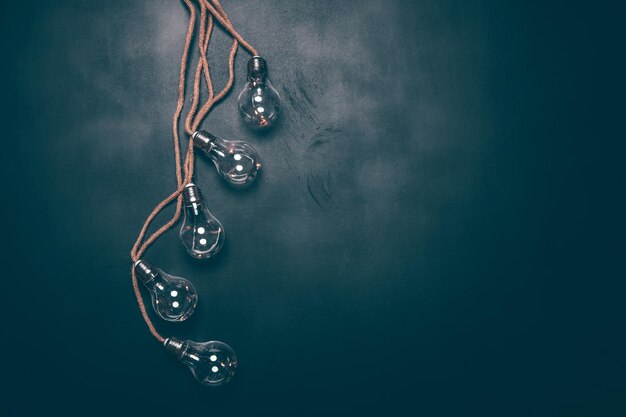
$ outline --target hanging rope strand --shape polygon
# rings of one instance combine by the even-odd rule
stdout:
[[[225,11],[222,7],[219,1],[220,0],[212,0],[212,2],[214,6],[217,10],[224,18],[228,23],[228,24],[232,26],[232,23],[229,18]]]
[[[230,51],[228,67],[229,67],[229,79],[226,86],[211,100],[207,101],[203,107],[199,111],[191,127],[188,129],[187,133],[192,134],[197,130],[199,125],[215,103],[221,100],[230,90],[234,82],[234,63],[235,57],[238,47],[238,41],[234,40]]]
[[[209,71],[208,62],[206,57],[206,53],[213,26],[212,14],[208,14],[209,22],[205,32],[205,22],[207,18],[207,8],[200,2],[201,10],[201,15],[200,19],[201,23],[199,33],[199,47],[200,57],[197,64],[194,80],[193,95],[192,103],[185,122],[186,132],[190,129],[191,123],[195,114],[199,104],[201,83],[201,73],[204,73],[208,91],[208,100],[212,99],[214,94],[212,82]]]
[[[184,104],[186,69],[186,65],[194,29],[196,17],[195,9],[189,0],[184,1],[190,13],[188,28],[185,40],[185,44],[181,61],[181,66],[179,79],[178,98],[177,107],[173,117],[173,135],[175,159],[175,167],[177,183],[180,189],[182,182],[180,146],[178,131],[178,121]],[[151,334],[161,343],[165,340],[158,332],[154,326],[146,310],[138,284],[134,264],[132,265],[131,272],[133,290],[142,316]],[[139,258],[140,254],[137,253],[137,249],[153,217],[148,219],[144,224],[137,240],[131,251],[131,258],[135,263]],[[183,199],[179,198],[177,202],[176,212],[175,216],[176,220],[180,213]]]
[[[209,11],[230,34],[234,38],[246,49],[253,55],[258,55],[257,51],[254,47],[244,40],[242,36],[237,32],[232,24],[228,18],[224,16],[207,0],[199,0],[206,6]],[[213,0],[214,4],[217,4],[219,9],[223,10],[219,4],[220,3]]]
[[[185,131],[190,135],[195,131],[214,105],[222,99],[230,90],[234,82],[234,60],[239,44],[255,56],[258,52],[240,36],[235,29],[218,0],[212,0],[212,4],[205,0],[199,0],[200,10],[200,24],[198,40],[200,56],[196,69],[194,80],[194,88],[191,108],[185,120]],[[190,137],[184,163],[181,165],[181,150],[178,132],[179,128],[179,121],[185,101],[185,84],[190,46],[194,31],[196,18],[196,9],[190,0],[183,0],[190,13],[190,17],[180,69],[177,107],[173,117],[172,125],[175,159],[177,189],[155,207],[146,220],[131,251],[131,258],[133,262],[137,262],[153,242],[172,227],[179,220],[182,209],[182,199],[181,194],[186,184],[192,181],[194,166],[194,154],[193,141]],[[233,37],[233,43],[230,51],[228,64],[229,74],[229,79],[226,86],[215,96],[208,62],[206,55],[214,25],[213,18],[219,21],[222,25]],[[158,332],[150,319],[144,304],[133,264],[131,271],[133,289],[143,318],[153,336],[160,342],[166,340]],[[165,207],[175,199],[177,200],[176,209],[172,218],[141,244],[150,225],[154,219]],[[207,85],[208,95],[207,100],[194,117],[200,100],[200,84],[202,74]],[[185,175],[183,179],[183,169]]]
[[[225,88],[216,96],[212,97],[213,86],[210,75],[208,62],[206,58],[206,53],[213,26],[212,18],[208,24],[210,30],[203,31],[201,26],[201,31],[199,38],[199,44],[201,48],[201,59],[197,66],[203,66],[210,97],[200,110],[192,124],[189,116],[193,114],[199,99],[199,82],[194,83],[198,88],[194,88],[194,111],[190,111],[186,121],[185,131],[190,135],[196,131],[200,123],[209,112],[213,105],[222,99],[230,90],[234,81],[234,59],[238,45],[236,38],[233,42],[229,58],[229,79]],[[207,10],[225,25],[230,27],[229,32],[233,32],[248,46],[252,53],[256,54],[256,50],[246,43],[236,31],[218,0],[213,0],[214,8],[205,0],[199,0],[202,12]],[[165,225],[151,236],[142,247],[141,254],[158,237],[173,226],[180,217],[181,211],[182,199],[178,197],[176,212],[172,219]],[[147,220],[137,242],[142,240],[149,225],[159,212],[172,201],[172,195],[179,197],[184,187],[179,181],[179,188],[158,206]],[[179,106],[182,110],[182,103],[184,103],[184,82],[187,59],[181,65],[181,79],[179,83]],[[178,117],[181,113],[177,110],[175,118],[175,127],[174,133],[176,145],[175,150],[178,162],[180,153],[180,147],[178,143]],[[186,172],[192,171],[193,162],[188,156],[193,152],[188,152],[184,167]],[[184,0],[195,22],[195,9],[189,0]],[[190,42],[186,42],[184,58],[188,56]],[[137,251],[136,244],[132,253],[137,259],[140,255]],[[181,176],[180,169],[177,162],[177,181]],[[191,175],[187,175],[186,183],[191,181]],[[200,80],[196,74],[196,81]],[[193,33],[193,26],[190,31]],[[202,18],[201,25],[204,21]]]
[[[185,180],[182,180],[182,170],[180,166],[180,149],[178,131],[178,121],[184,105],[186,72],[191,40],[196,18],[196,10],[190,0],[184,0],[190,11],[190,23],[185,44],[179,80],[179,100],[173,120],[173,133],[175,145],[175,151],[177,162],[177,182],[178,188],[164,200],[156,206],[146,220],[137,240],[131,252],[131,257],[134,261],[138,260],[148,247],[152,243],[175,224],[180,217],[182,209],[182,198],[180,197],[185,185],[191,181],[193,169],[193,145],[190,141],[183,168],[185,172]],[[204,67],[207,84],[210,94],[213,88],[206,58],[206,51],[213,26],[211,18],[205,31],[206,8],[201,5],[201,21],[199,37],[200,55],[201,57],[197,67]],[[173,218],[155,232],[139,247],[149,226],[157,215],[168,205],[177,197],[177,206]],[[194,91],[191,114],[195,111],[199,98],[199,74],[197,71],[194,84]]]
[[[208,62],[206,56],[210,39],[213,31],[214,23],[213,16],[210,14],[208,14],[207,19],[207,24],[208,26],[205,41],[201,55],[202,61],[202,66],[205,78],[205,81],[207,85],[208,95],[209,98],[212,98],[214,94],[213,86]]]

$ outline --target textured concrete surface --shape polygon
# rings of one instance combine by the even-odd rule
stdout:
[[[609,45],[596,43],[594,36],[610,39],[611,24],[601,24],[600,12],[571,6],[438,1],[223,1],[234,24],[268,61],[271,79],[284,100],[284,116],[277,128],[264,136],[245,129],[236,111],[236,98],[245,81],[246,52],[238,51],[234,90],[201,125],[221,137],[248,140],[261,154],[264,170],[252,189],[233,191],[218,178],[211,162],[198,153],[195,179],[226,231],[226,245],[217,258],[202,263],[190,258],[179,243],[176,228],[158,241],[144,258],[170,273],[190,278],[200,293],[199,311],[185,324],[155,323],[165,336],[227,341],[239,355],[239,371],[232,383],[217,390],[204,389],[149,336],[131,292],[128,253],[147,214],[175,185],[170,126],[175,105],[179,66],[188,15],[181,1],[129,1],[55,1],[3,6],[3,46],[6,50],[5,138],[2,169],[8,190],[6,240],[15,246],[6,253],[2,349],[9,375],[0,406],[1,415],[131,415],[284,416],[531,416],[620,415],[626,412],[622,285],[589,284],[612,274],[617,235],[609,220],[614,206],[600,198],[617,178],[610,163],[594,168],[607,151],[595,141],[609,134],[608,118],[596,96],[611,67],[593,84],[581,80],[593,74]],[[209,48],[217,87],[225,83],[229,38],[219,29]],[[600,204],[606,215],[591,214]]]

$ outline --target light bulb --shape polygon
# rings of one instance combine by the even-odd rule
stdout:
[[[146,262],[139,259],[134,266],[136,274],[140,281],[147,287],[151,294],[153,307],[157,314],[165,320],[169,321],[178,322],[186,320],[193,312],[197,304],[198,299],[196,291],[192,284],[186,279],[169,275],[159,269],[155,269]]]
[[[192,137],[195,146],[205,152],[212,160],[221,176],[232,185],[241,186],[247,185],[251,183],[257,174],[261,167],[260,159],[256,150],[248,144],[242,141],[228,141],[217,137],[205,131],[201,130],[194,133]]]
[[[220,222],[211,214],[202,198],[199,188],[190,182],[184,189],[182,194],[184,203],[184,219],[180,231],[180,239],[190,255],[195,258],[200,259],[204,259],[209,258],[219,252],[223,245],[224,241],[224,230]]]
[[[240,114],[247,125],[256,129],[267,129],[273,126],[277,120],[281,110],[279,93],[274,89],[267,76],[267,64],[265,60],[259,56],[254,56],[249,61],[247,67],[247,83],[238,98],[238,106]]]
[[[237,359],[234,351],[226,344],[220,341],[198,342],[173,338],[169,338],[164,341],[165,349],[174,355],[183,363],[188,366],[194,376],[201,384],[209,386],[218,386],[229,382],[235,372],[237,364]]]

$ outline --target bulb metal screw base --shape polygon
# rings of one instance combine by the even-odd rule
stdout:
[[[203,130],[200,130],[193,133],[192,138],[194,146],[208,153],[212,150],[214,146],[214,141],[218,138],[208,132]]]
[[[180,359],[184,353],[184,343],[180,340],[176,338],[166,338],[163,344],[167,352],[168,352]]]
[[[134,265],[135,272],[138,278],[144,283],[151,281],[156,277],[157,273],[148,263],[142,260],[138,260]]]
[[[201,202],[201,195],[200,190],[194,183],[188,183],[185,187],[182,193],[183,199],[186,205]]]
[[[258,56],[253,56],[248,62],[247,67],[248,77],[252,79],[261,79],[267,77],[267,62],[262,57]]]

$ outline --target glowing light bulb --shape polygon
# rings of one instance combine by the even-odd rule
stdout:
[[[248,144],[242,141],[228,141],[217,137],[205,131],[201,130],[194,133],[192,137],[195,146],[205,152],[214,163],[221,176],[232,185],[241,186],[250,184],[255,178],[261,167],[260,159],[256,150]]]
[[[167,338],[164,343],[165,349],[176,357],[183,363],[188,366],[194,376],[201,384],[209,386],[218,386],[229,382],[234,375],[237,364],[237,359],[234,351],[226,344],[220,341],[198,342],[173,338]]]
[[[202,198],[199,188],[195,184],[189,183],[182,192],[184,204],[184,219],[180,231],[180,239],[190,255],[195,258],[200,259],[206,259],[218,253],[222,247],[224,242],[224,230],[220,222],[211,214]]]
[[[274,89],[267,76],[267,64],[265,60],[259,56],[253,56],[248,63],[248,81],[238,97],[238,106],[240,114],[247,125],[256,129],[267,129],[273,126],[277,121],[281,110],[279,93]]]
[[[198,299],[196,291],[192,284],[186,279],[169,275],[158,269],[155,269],[146,262],[139,259],[134,266],[136,274],[139,279],[148,289],[151,295],[153,308],[160,317],[168,321],[178,322],[186,320],[193,312],[197,304]]]

